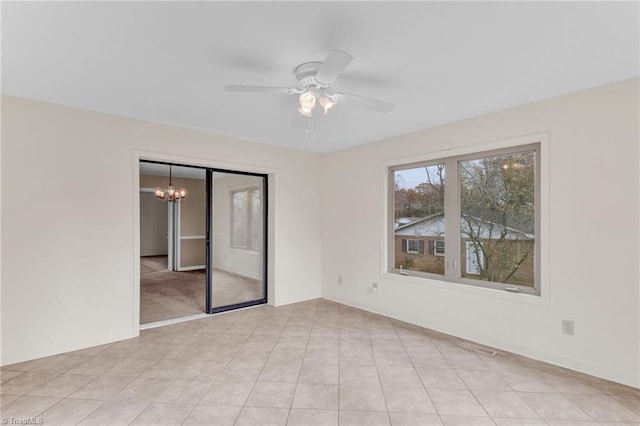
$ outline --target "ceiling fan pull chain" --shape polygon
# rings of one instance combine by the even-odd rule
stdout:
[[[313,118],[307,118],[306,121],[306,128],[305,130],[307,135],[312,138],[317,136],[315,123],[315,119]]]

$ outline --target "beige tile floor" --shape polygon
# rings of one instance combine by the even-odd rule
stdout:
[[[640,423],[640,390],[506,353],[494,357],[482,356],[458,346],[459,339],[321,299],[277,308],[263,306],[145,331],[137,338],[1,368],[1,390],[2,418],[42,417],[45,425],[81,424],[116,425],[134,424],[281,425],[621,425]]]

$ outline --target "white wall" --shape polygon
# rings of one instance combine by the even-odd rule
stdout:
[[[322,295],[326,297],[475,341],[635,386],[640,386],[639,249],[639,137],[638,78],[552,99],[329,154],[324,157],[323,174]],[[380,248],[384,243],[385,163],[400,157],[428,155],[439,151],[444,140],[452,143],[454,153],[474,145],[543,132],[549,136],[548,177],[548,234],[543,236],[542,251],[549,257],[547,302],[524,303],[491,291],[470,291],[455,285],[383,274],[385,259]],[[575,337],[561,334],[561,319],[575,320]],[[367,292],[373,281],[379,284],[378,294]],[[343,276],[343,284],[338,284],[338,275]]]
[[[640,257],[638,83],[635,79],[321,156],[172,127],[9,97],[2,97],[2,365],[131,337],[138,333],[134,275],[136,262],[135,209],[137,170],[134,151],[151,152],[155,157],[270,173],[270,247],[271,271],[270,296],[275,304],[284,304],[320,296],[330,298],[452,334],[639,387],[640,339]],[[541,132],[549,132],[549,232],[544,246],[550,255],[548,304],[522,303],[434,283],[389,278],[382,273],[384,163],[395,158],[439,152],[442,141],[450,141],[455,149]],[[576,336],[562,336],[560,325],[563,318],[575,320]],[[366,291],[372,282],[380,283],[377,295]],[[343,285],[336,284],[338,274],[344,277]]]
[[[168,254],[168,208],[167,204],[159,203],[153,192],[146,192],[140,191],[140,256],[159,256]]]
[[[214,268],[258,279],[262,277],[262,252],[232,248],[231,243],[231,191],[254,187],[262,185],[262,178],[246,175],[228,175],[227,177],[215,179],[213,183],[213,264]]]
[[[137,153],[141,151],[152,157],[172,159],[181,162],[269,173],[272,216],[270,243],[270,302],[280,305],[320,296],[320,210],[319,189],[320,159],[317,155],[162,125],[21,99],[3,96],[2,101],[2,337],[1,365],[9,364],[131,337],[138,334],[138,309],[135,290],[139,283],[134,282],[138,250],[136,246],[138,181]]]

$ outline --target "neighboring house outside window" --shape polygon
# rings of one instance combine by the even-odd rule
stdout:
[[[396,269],[403,265],[403,270],[414,270],[440,274],[444,274],[445,242],[442,235],[429,234],[428,229],[440,228],[444,227],[444,213],[432,217],[419,219],[406,225],[396,228],[395,234],[396,244],[400,249],[396,256]],[[461,268],[468,275],[479,275],[481,270],[485,265],[484,256],[482,250],[482,244],[465,237],[462,249]],[[517,254],[525,250],[524,245],[531,244],[521,232],[523,241],[517,241],[518,232],[510,231],[504,237],[510,249],[515,248]],[[519,266],[516,276],[521,281],[525,281],[533,272],[533,257],[529,258]],[[504,230],[494,228],[494,232],[502,234]],[[415,246],[423,249],[411,250]]]

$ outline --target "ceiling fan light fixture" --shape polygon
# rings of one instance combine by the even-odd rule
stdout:
[[[301,106],[298,108],[298,112],[302,115],[308,118],[312,118],[312,110]]]
[[[312,110],[315,106],[317,97],[315,92],[311,90],[308,90],[300,94],[299,99],[299,103],[300,107],[306,110]]]
[[[326,95],[324,95],[319,99],[319,103],[323,109],[324,111],[324,115],[327,115],[330,110],[335,107],[336,103],[336,101],[330,97]]]
[[[311,90],[307,90],[299,95],[299,105],[298,112],[302,115],[308,118],[312,118],[312,111],[316,105],[317,95],[315,91]]]

